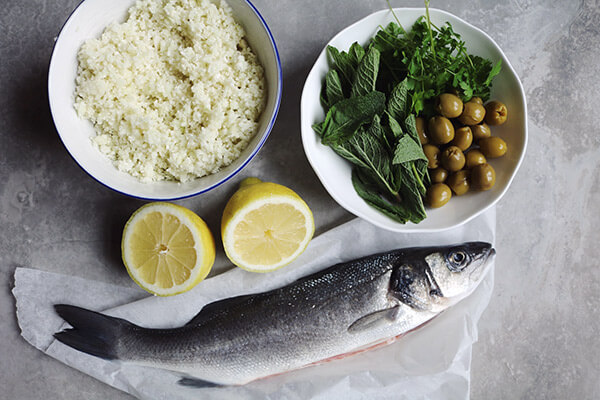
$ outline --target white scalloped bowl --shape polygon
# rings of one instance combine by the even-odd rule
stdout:
[[[435,209],[427,208],[427,218],[418,224],[409,223],[401,224],[389,218],[368,205],[354,190],[351,180],[352,165],[322,143],[312,128],[312,124],[323,121],[325,114],[320,102],[321,87],[329,67],[325,47],[316,61],[306,80],[301,97],[301,127],[302,141],[307,158],[324,187],[335,200],[348,211],[380,227],[397,232],[436,232],[459,226],[474,218],[498,202],[508,189],[524,157],[527,141],[527,114],[524,90],[518,77],[507,58],[497,44],[484,32],[450,13],[430,8],[430,15],[433,23],[440,27],[448,20],[466,43],[469,53],[490,59],[494,63],[502,59],[502,70],[493,82],[491,97],[505,103],[509,112],[507,123],[492,128],[492,134],[504,138],[509,150],[503,157],[489,161],[496,171],[496,184],[492,189],[484,192],[470,192],[460,197],[454,196],[445,206]],[[364,45],[372,38],[379,28],[395,20],[391,11],[384,10],[374,13],[342,30],[327,44],[346,51],[355,40]],[[397,8],[394,12],[405,29],[409,29],[419,16],[424,15],[425,8]]]
[[[72,157],[81,168],[97,181],[114,190],[127,195],[148,200],[171,200],[189,197],[211,190],[228,180],[243,169],[258,152],[265,142],[275,122],[281,99],[282,85],[282,71],[278,51],[273,37],[266,23],[256,8],[247,0],[227,0],[237,21],[245,28],[247,40],[253,48],[265,70],[267,85],[267,103],[259,121],[259,129],[246,148],[234,162],[217,173],[183,183],[168,181],[145,183],[115,168],[110,160],[95,148],[90,140],[95,134],[94,127],[89,121],[79,118],[73,106],[77,63],[76,55],[85,39],[99,37],[109,23],[124,21],[128,10],[136,0],[85,0],[75,9],[64,25],[56,41],[49,67],[48,84],[49,103],[56,128],[64,145]]]

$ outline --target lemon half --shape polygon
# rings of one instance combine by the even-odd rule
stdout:
[[[303,252],[314,234],[314,221],[312,213],[307,204],[293,191],[285,186],[268,182],[263,182],[256,178],[248,178],[241,183],[240,188],[232,197],[226,205],[222,218],[221,231],[224,249],[229,259],[237,266],[253,272],[267,272],[275,270],[289,264]]]
[[[141,207],[131,216],[124,229],[122,241],[122,258],[129,274],[134,281],[148,292],[161,296],[169,296],[188,291],[206,277],[210,271],[215,259],[215,243],[212,234],[204,221],[197,215],[184,207],[169,203],[151,203]]]

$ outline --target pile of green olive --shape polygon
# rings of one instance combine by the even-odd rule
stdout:
[[[504,140],[491,134],[490,126],[502,125],[506,120],[508,113],[505,105],[497,101],[491,101],[484,105],[480,97],[474,97],[466,103],[453,93],[445,93],[436,98],[435,111],[439,114],[432,117],[427,121],[421,117],[416,118],[416,126],[424,152],[428,160],[429,172],[432,184],[427,190],[426,203],[433,208],[441,207],[449,201],[453,194],[459,196],[465,194],[471,189],[482,191],[491,189],[495,183],[495,170],[486,160],[501,157],[507,152],[507,146]]]

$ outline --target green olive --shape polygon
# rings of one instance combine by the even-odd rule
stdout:
[[[463,153],[461,149],[456,146],[450,146],[442,152],[441,159],[442,164],[444,168],[451,172],[454,172],[460,170],[464,167],[465,163],[465,158]]]
[[[448,171],[443,168],[439,167],[438,167],[429,172],[430,177],[432,182],[435,183],[442,183],[447,179],[448,175]]]
[[[419,136],[420,142],[423,145],[427,143],[428,143],[428,139],[426,131],[426,123],[425,119],[421,117],[417,117],[415,123],[416,121],[416,126],[417,132]]]
[[[469,101],[469,102],[473,102],[478,104],[483,105],[483,100],[479,97],[472,97]]]
[[[466,168],[470,169],[476,166],[481,164],[485,164],[487,161],[483,153],[478,149],[471,149],[465,154],[466,162]]]
[[[439,165],[440,151],[438,147],[430,144],[426,144],[423,146],[423,150],[428,160],[428,168],[431,169],[437,168]]]
[[[471,130],[472,130],[474,140],[477,141],[481,139],[486,138],[491,136],[491,131],[488,125],[485,122],[480,124],[471,126]]]
[[[457,118],[462,124],[467,125],[475,125],[480,123],[484,119],[486,110],[483,106],[477,103],[473,102],[466,102],[464,106],[462,114]]]
[[[457,95],[449,93],[444,93],[439,96],[436,101],[436,106],[435,108],[437,112],[447,118],[455,118],[462,114],[463,106],[463,102]]]
[[[475,166],[471,171],[471,183],[473,187],[478,190],[488,190],[492,188],[495,183],[496,175],[494,170],[491,165],[486,163]]]
[[[435,208],[441,207],[447,203],[450,199],[452,195],[450,188],[446,184],[442,183],[435,183],[427,189],[426,196],[426,202],[430,207]]]
[[[428,130],[429,138],[433,143],[438,144],[445,144],[450,142],[454,137],[454,127],[450,120],[445,117],[441,116],[436,116],[431,118],[428,123]]]
[[[497,101],[489,101],[485,106],[486,114],[485,118],[485,122],[490,125],[501,125],[506,121],[508,113],[507,107],[501,102]]]
[[[468,170],[461,170],[451,174],[447,181],[447,184],[455,194],[459,196],[467,193],[470,187],[470,179],[469,175],[470,175]]]
[[[463,151],[467,150],[471,145],[473,141],[473,136],[471,128],[467,126],[456,129],[454,139],[450,143],[450,144],[459,148]]]
[[[498,137],[492,136],[491,137],[482,139],[478,142],[481,152],[488,158],[497,158],[502,156],[506,153],[507,149],[507,145],[504,140]]]

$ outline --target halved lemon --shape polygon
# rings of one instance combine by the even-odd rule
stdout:
[[[240,188],[232,197],[226,205],[222,218],[221,231],[224,249],[229,259],[237,266],[252,272],[267,272],[275,270],[289,264],[303,252],[314,234],[314,222],[312,213],[307,204],[293,191],[285,186],[268,182],[263,182],[256,178],[248,178],[241,182]]]
[[[122,241],[122,258],[129,274],[134,281],[145,290],[158,296],[169,296],[188,291],[206,277],[210,271],[215,259],[215,241],[205,222],[197,215],[184,207],[169,203],[155,203],[145,204],[131,216],[124,229]]]

